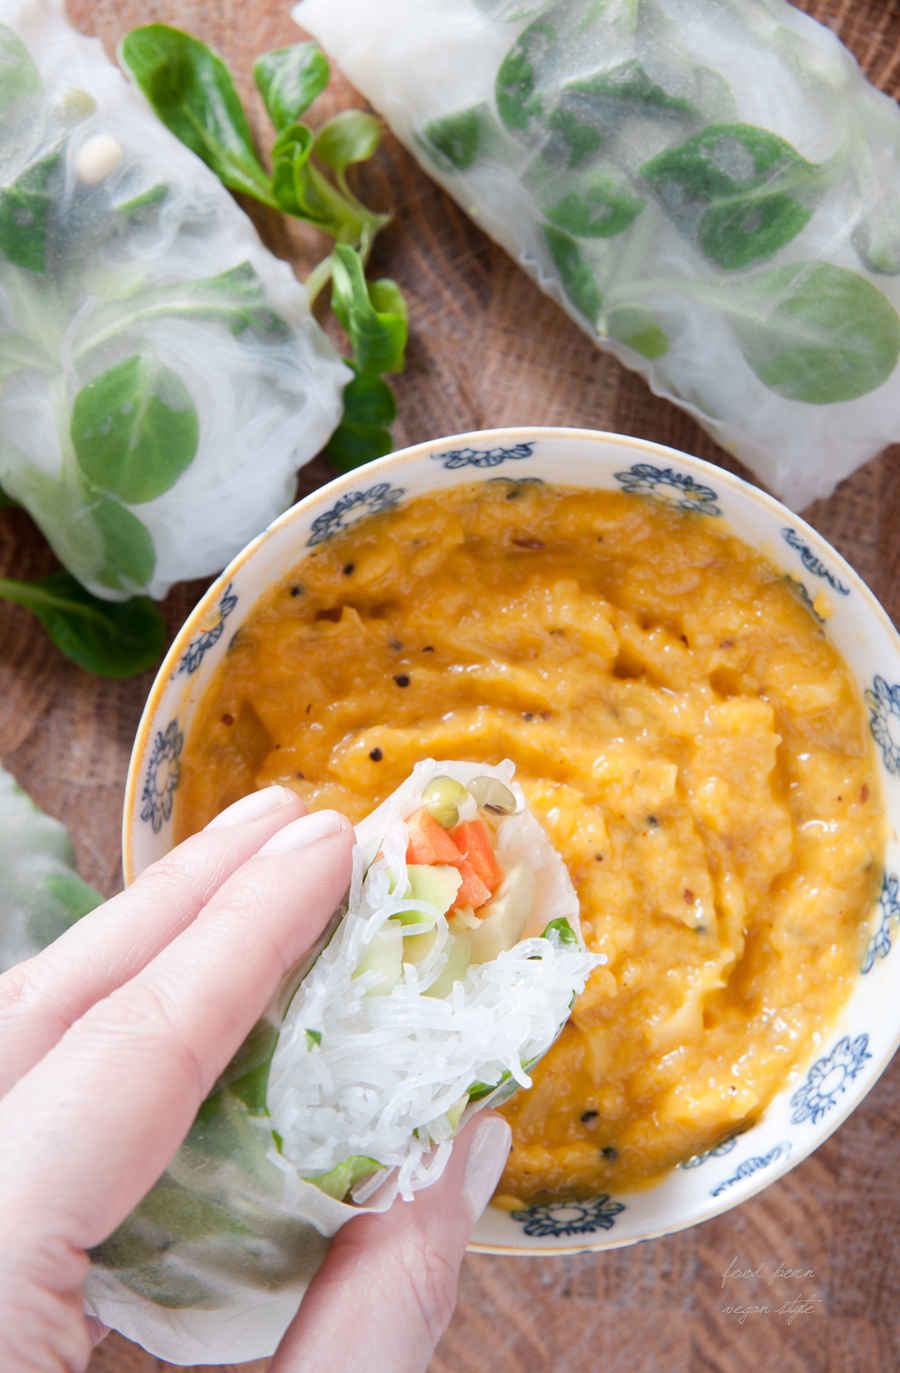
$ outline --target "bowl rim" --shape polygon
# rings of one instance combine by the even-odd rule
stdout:
[[[826,549],[832,562],[848,576],[900,656],[900,633],[862,577],[818,530],[768,492],[727,469],[683,451],[641,437],[600,430],[560,426],[519,425],[469,431],[420,442],[339,475],[293,504],[250,541],[215,579],[185,619],[160,666],[147,697],[136,732],[127,775],[123,807],[122,838],[123,873],[126,887],[135,880],[132,827],[137,791],[150,731],[166,688],[200,621],[214,609],[223,589],[273,535],[359,480],[394,472],[412,459],[444,450],[477,444],[523,443],[552,439],[612,445],[685,465],[761,505],[770,514],[790,521],[798,530]],[[714,1218],[750,1200],[799,1165],[837,1131],[878,1082],[900,1046],[900,1021],[892,1044],[868,1083],[864,1095],[829,1113],[829,1126],[818,1131],[808,1145],[765,1170],[763,1175],[734,1201],[725,1196],[699,1218],[686,1218],[661,1225],[641,1235],[561,1245],[534,1244],[514,1246],[471,1240],[467,1247],[470,1252],[516,1258],[555,1257],[615,1249],[667,1236]],[[640,1195],[651,1188],[617,1192],[617,1196]]]

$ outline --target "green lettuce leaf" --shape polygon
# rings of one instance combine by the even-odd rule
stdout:
[[[304,111],[325,88],[329,78],[329,65],[322,51],[314,41],[307,41],[263,54],[254,62],[253,75],[275,129],[280,130],[298,122]]]
[[[195,457],[199,436],[199,421],[189,393],[178,376],[149,353],[136,354],[113,366],[80,389],[74,400],[71,423],[71,437],[81,470],[93,486],[130,504],[140,504],[155,499],[170,488]]]
[[[124,602],[109,602],[95,597],[67,572],[59,571],[33,581],[0,580],[0,599],[8,599],[32,611],[41,621],[53,642],[70,658],[88,671],[113,678],[123,678],[137,674],[152,666],[161,656],[165,640],[165,629],[160,613],[147,597],[136,597]]]
[[[399,372],[404,369],[407,334],[406,304],[397,284],[387,279],[367,284],[359,254],[345,245],[336,245],[332,257],[332,308],[351,341],[355,356],[355,365],[359,372],[377,375],[387,372]]]
[[[641,166],[640,175],[655,188],[674,217],[690,229],[692,205],[702,211],[696,224],[696,237],[705,255],[726,269],[737,270],[770,258],[804,228],[813,213],[806,200],[815,200],[825,182],[822,169],[807,162],[787,142],[767,130],[741,123],[711,125],[679,146],[664,150]]]
[[[119,58],[145,95],[158,116],[175,135],[203,159],[230,189],[245,193],[274,207],[270,180],[256,155],[248,122],[229,70],[212,48],[170,25],[154,24],[131,30],[119,46]]]
[[[360,372],[351,360],[345,359],[356,374],[344,389],[344,412],[341,422],[323,451],[341,472],[349,471],[392,451],[393,445],[388,428],[397,416],[396,401],[389,385],[380,377]]]
[[[722,301],[749,364],[767,386],[784,397],[817,405],[855,399],[879,387],[892,373],[900,355],[900,320],[889,300],[861,275],[826,262],[806,261],[768,270]]]

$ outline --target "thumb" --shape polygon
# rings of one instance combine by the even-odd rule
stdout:
[[[347,1223],[332,1240],[326,1260],[314,1279],[271,1364],[268,1373],[319,1373],[323,1367],[334,1373],[423,1373],[455,1307],[459,1269],[474,1222],[485,1208],[506,1164],[511,1142],[511,1129],[503,1117],[487,1109],[475,1117],[458,1138],[442,1178],[434,1185],[417,1193],[412,1204],[397,1200],[386,1214],[366,1214]]]

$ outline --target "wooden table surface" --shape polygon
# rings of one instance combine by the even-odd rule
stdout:
[[[470,1255],[463,1264],[458,1309],[432,1363],[432,1373],[657,1373],[827,1373],[895,1370],[900,1364],[900,1068],[897,1060],[846,1124],[815,1154],[757,1197],[713,1221],[664,1239],[599,1255],[523,1260]],[[410,302],[409,366],[397,385],[400,414],[394,432],[397,447],[440,435],[506,424],[574,425],[639,435],[740,470],[687,416],[650,394],[643,382],[604,355],[479,231],[388,136],[363,181],[365,201],[379,208],[394,204],[398,217],[378,240],[373,266],[398,280]],[[0,601],[0,758],[43,807],[70,826],[82,874],[109,895],[120,888],[119,826],[127,759],[152,672],[122,684],[89,676],[60,655],[25,610]],[[250,77],[254,55],[298,39],[285,0],[68,0],[76,24],[102,39],[111,53],[122,32],[145,22],[171,22],[214,44],[230,63],[262,132],[265,118]],[[877,458],[804,514],[855,566],[898,623],[900,612],[900,447]],[[831,26],[850,47],[875,85],[900,94],[900,0],[804,0],[803,7]],[[0,575],[37,576],[55,566],[43,539],[22,511],[0,511]],[[253,209],[267,244],[305,276],[325,247],[316,232]],[[89,1373],[154,1373],[171,1368],[114,1333],[94,1352]],[[337,75],[312,111],[313,123],[360,101]],[[173,633],[205,585],[176,587],[163,608]],[[301,473],[300,492],[314,489],[333,474],[321,458]],[[792,1319],[774,1309],[802,1294],[817,1299]],[[812,1272],[812,1278],[766,1281],[779,1265]],[[724,1307],[763,1304],[770,1312],[741,1318]],[[741,1270],[763,1271],[760,1278],[722,1278],[734,1259]]]

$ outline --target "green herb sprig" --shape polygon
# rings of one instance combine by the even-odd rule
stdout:
[[[211,167],[227,187],[316,227],[335,239],[334,249],[311,273],[305,285],[312,303],[330,281],[332,308],[350,340],[354,377],[344,390],[344,418],[324,451],[341,471],[348,471],[392,450],[388,427],[396,416],[396,401],[382,374],[404,370],[408,311],[400,288],[389,278],[366,282],[365,269],[375,237],[393,215],[369,210],[347,184],[347,169],[372,157],[379,143],[382,129],[376,117],[358,110],[344,110],[314,131],[300,118],[329,82],[329,63],[315,42],[305,42],[263,54],[254,62],[253,75],[275,130],[269,173],[257,157],[247,117],[228,67],[212,49],[186,32],[157,23],[132,30],[120,43],[119,58],[167,127]]]

